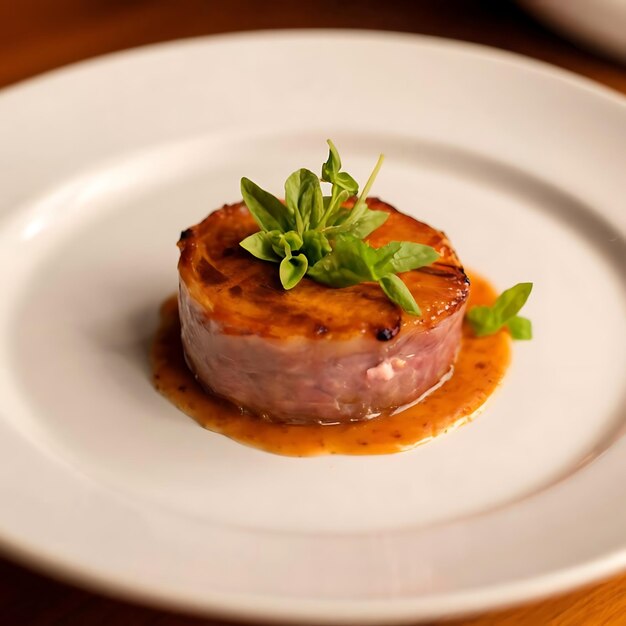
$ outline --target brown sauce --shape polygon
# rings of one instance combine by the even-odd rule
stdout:
[[[366,454],[389,454],[409,449],[472,419],[501,381],[510,361],[510,339],[505,330],[491,336],[478,338],[464,325],[461,348],[450,379],[420,402],[399,412],[385,415],[366,421],[342,425],[281,425],[244,413],[237,407],[206,392],[197,382],[185,363],[180,337],[180,326],[176,297],[172,296],[164,303],[161,310],[161,323],[154,340],[151,355],[155,387],[176,406],[206,428],[229,437],[241,443],[274,453],[291,456],[311,456],[323,454],[361,455]],[[472,275],[469,305],[491,305],[497,294],[486,280]]]

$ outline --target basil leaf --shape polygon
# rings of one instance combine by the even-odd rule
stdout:
[[[280,258],[291,255],[292,252],[297,251],[302,247],[303,240],[298,233],[294,231],[289,231],[285,233],[281,233],[280,231],[269,231],[266,235],[275,254]]]
[[[261,232],[265,232],[275,254],[277,254],[282,257],[284,256],[284,249],[282,245],[281,238],[283,237],[283,233],[278,230],[273,230],[268,232],[264,231]]]
[[[310,227],[316,227],[321,218],[324,211],[322,193],[318,177],[312,171],[302,168],[291,174],[285,183],[285,198],[287,206],[294,212],[298,232],[302,233]]]
[[[384,223],[390,215],[384,211],[380,211],[368,210],[358,221],[349,228],[348,232],[352,235],[359,238],[364,238],[370,234]]]
[[[316,228],[320,221],[324,212],[323,197],[319,179],[311,172],[309,172],[309,180],[307,185],[302,194],[302,200],[300,208],[305,224],[304,228]]]
[[[307,170],[301,169],[293,172],[287,179],[284,186],[285,190],[285,203],[292,211],[296,211],[298,207],[300,194],[302,173]]]
[[[493,306],[476,306],[469,310],[465,317],[478,337],[493,334],[507,325],[514,339],[532,339],[532,326],[529,320],[516,315],[526,302],[532,290],[532,283],[519,283],[513,287],[504,291],[496,300]]]
[[[532,324],[529,319],[519,316],[515,316],[506,323],[513,339],[518,340],[532,340]]]
[[[239,245],[257,258],[267,261],[278,262],[280,258],[273,250],[271,239],[265,231],[259,231],[241,241]]]
[[[293,231],[289,231],[283,235],[284,241],[289,245],[289,249],[293,252],[297,251],[301,248],[303,244],[303,240],[301,236],[297,232]]]
[[[287,207],[276,197],[262,189],[252,181],[244,177],[241,180],[241,190],[244,201],[247,207],[257,223],[262,230],[270,231],[274,230],[285,231],[293,229],[295,222],[291,210]]]
[[[321,180],[332,183],[334,184],[336,179],[340,172],[342,163],[338,151],[333,142],[329,139],[326,140],[329,147],[329,153],[327,161],[322,165]]]
[[[429,246],[412,242],[391,242],[378,250],[381,256],[386,249],[393,250],[393,254],[390,257],[386,256],[378,261],[376,268],[377,272],[382,275],[389,273],[398,273],[408,271],[431,264],[439,258],[439,255],[435,249]]]
[[[334,181],[332,181],[334,185],[341,189],[346,191],[350,197],[358,193],[358,184],[351,175],[346,172],[340,172],[335,175]]]
[[[358,194],[358,184],[353,177],[346,172],[340,172],[341,166],[341,160],[338,151],[331,140],[327,140],[329,147],[329,156],[327,162],[322,165],[321,180],[332,183],[334,187],[333,192],[333,197],[341,190],[347,191],[348,196]]]
[[[307,272],[308,264],[307,257],[303,254],[299,254],[298,256],[292,257],[293,256],[286,257],[281,261],[279,271],[279,277],[284,289],[289,290],[297,285]]]
[[[532,283],[519,283],[511,288],[504,291],[497,299],[493,306],[494,312],[503,323],[507,321],[517,314],[525,304],[532,290]]]
[[[313,265],[332,251],[330,244],[326,236],[321,232],[313,230],[309,230],[304,233],[303,238],[303,250],[309,261],[309,265]]]
[[[375,280],[372,271],[376,259],[375,250],[357,238],[347,236],[341,236],[334,241],[333,250],[319,261],[308,271],[308,275],[315,280],[333,287],[344,287],[361,283],[361,282]]]
[[[421,311],[407,286],[399,277],[394,274],[389,274],[380,278],[378,282],[384,292],[390,300],[402,308],[403,310],[412,315],[421,316]]]
[[[332,183],[336,174],[341,169],[341,160],[338,152],[332,141],[328,138],[327,143],[329,146],[329,155],[327,161],[322,165],[321,178],[322,181]]]
[[[401,246],[400,242],[391,242],[375,250],[376,260],[373,269],[375,275],[378,279],[388,274],[394,273],[392,269],[389,266],[393,257],[399,250]]]
[[[267,233],[267,237],[271,245],[274,252],[279,258],[283,258],[286,253],[286,244],[285,239],[283,233],[277,230],[274,230]]]
[[[475,335],[479,337],[493,334],[499,330],[502,326],[490,307],[484,306],[475,306],[470,309],[466,315],[466,319],[470,324]]]

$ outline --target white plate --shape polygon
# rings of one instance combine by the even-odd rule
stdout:
[[[624,424],[624,159],[626,108],[618,96],[563,72],[501,52],[442,40],[376,33],[282,32],[201,39],[147,48],[81,64],[7,90],[0,98],[0,270],[3,298],[0,307],[0,539],[7,550],[53,571],[113,593],[188,610],[244,617],[313,622],[397,622],[464,613],[549,594],[626,567],[626,438],[617,437]],[[336,140],[348,170],[363,180],[380,150],[388,155],[374,193],[448,232],[466,264],[483,272],[502,288],[524,279],[536,282],[527,313],[535,322],[535,340],[514,345],[514,362],[503,386],[477,421],[410,452],[384,457],[285,458],[250,449],[202,429],[151,389],[146,355],[160,301],[176,288],[177,233],[223,203],[236,200],[242,173],[278,191],[287,173],[300,166],[320,167],[328,135]]]

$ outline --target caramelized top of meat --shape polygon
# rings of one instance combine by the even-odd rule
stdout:
[[[437,262],[427,267],[400,274],[422,309],[422,317],[408,315],[388,299],[376,283],[368,283],[337,289],[327,287],[305,277],[293,290],[285,291],[280,284],[277,264],[256,259],[238,245],[241,240],[260,229],[243,203],[228,205],[212,213],[200,223],[184,231],[178,243],[180,250],[179,273],[191,295],[207,312],[207,318],[219,323],[223,331],[230,334],[253,334],[272,338],[303,337],[325,339],[370,336],[381,341],[392,339],[404,328],[409,327],[419,330],[431,329],[464,305],[469,292],[469,282],[445,234],[400,212],[378,199],[368,197],[367,204],[371,209],[387,211],[390,215],[384,224],[367,238],[371,246],[378,247],[392,241],[413,241],[434,247],[441,256]]]

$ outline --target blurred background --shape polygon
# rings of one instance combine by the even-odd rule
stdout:
[[[464,40],[505,49],[557,65],[626,93],[626,0],[359,0],[75,0],[0,0],[0,88],[49,70],[98,55],[162,41],[227,32],[282,28],[354,28],[409,32]],[[0,558],[0,624],[73,625],[138,625],[181,626],[207,622],[160,612],[97,596],[48,579]],[[626,577],[619,577],[604,584],[535,605],[456,622],[468,626],[495,624],[626,624]]]
[[[451,0],[163,0],[1,0],[0,5],[0,87],[62,65],[109,52],[166,40],[224,32],[274,28],[365,28],[420,33],[478,42],[535,57],[586,75],[626,92],[625,71],[617,59],[626,59],[626,0]],[[571,41],[554,34],[552,27],[572,37]]]

